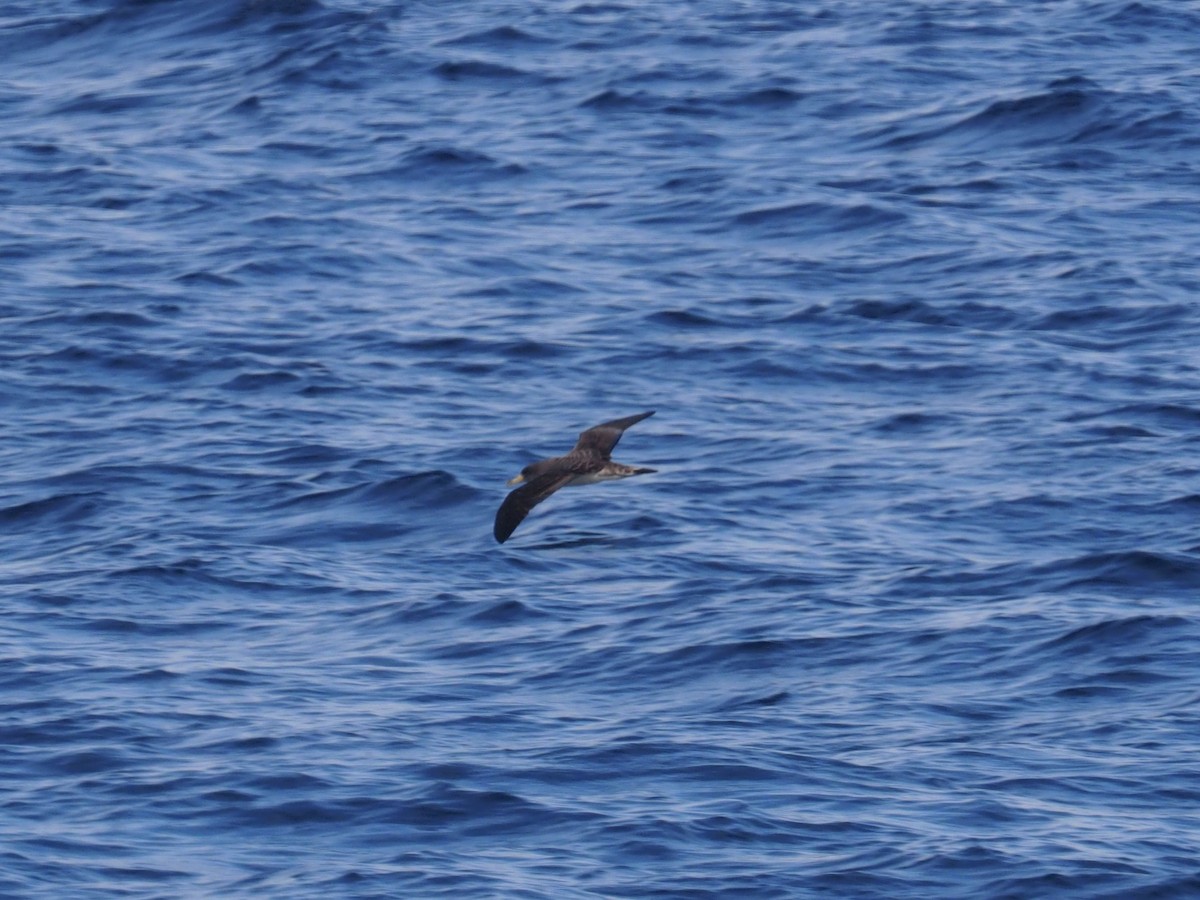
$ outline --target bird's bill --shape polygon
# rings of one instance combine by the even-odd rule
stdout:
[[[525,478],[523,474],[517,474],[517,475],[509,479],[506,483],[507,486],[513,486],[521,483],[525,481]]]

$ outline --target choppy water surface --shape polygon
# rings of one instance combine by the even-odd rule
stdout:
[[[1200,532],[1199,6],[1172,2],[483,2],[10,0],[0,11],[0,566],[4,615],[0,633],[0,894],[15,897],[1190,897],[1200,890]],[[648,409],[659,413],[627,433],[616,457],[659,474],[554,495],[501,548],[490,535],[505,480],[531,460],[567,450],[582,427]]]

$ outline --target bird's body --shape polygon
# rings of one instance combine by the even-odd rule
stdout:
[[[574,448],[564,456],[549,458],[526,466],[519,475],[509,481],[510,485],[524,482],[523,486],[510,492],[496,514],[494,534],[497,541],[503,543],[536,505],[563,487],[590,484],[654,472],[653,469],[629,466],[612,461],[611,453],[625,429],[654,414],[651,411],[601,424],[582,432]]]

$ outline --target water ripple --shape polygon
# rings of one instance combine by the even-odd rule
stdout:
[[[206,2],[10,2],[0,29],[0,109],[14,139],[0,150],[0,463],[3,896],[810,897],[1190,896],[1198,891],[1195,751],[1200,389],[1195,244],[1200,127],[1189,82],[1200,25],[1195,11],[1153,0],[963,5],[717,3],[371,4],[353,0],[217,0]],[[650,407],[660,414],[623,437],[616,458],[659,470],[646,478],[555,493],[501,549],[489,533],[507,478],[530,461],[566,451],[584,427]]]

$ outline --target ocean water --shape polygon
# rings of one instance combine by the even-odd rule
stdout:
[[[435,0],[6,0],[0,21],[0,896],[16,898],[866,898],[1197,897],[1200,887],[1200,4],[1165,0],[1028,2]],[[528,462],[567,450],[583,427],[650,409],[614,455],[657,474],[555,494],[501,547],[490,533],[506,480]]]

